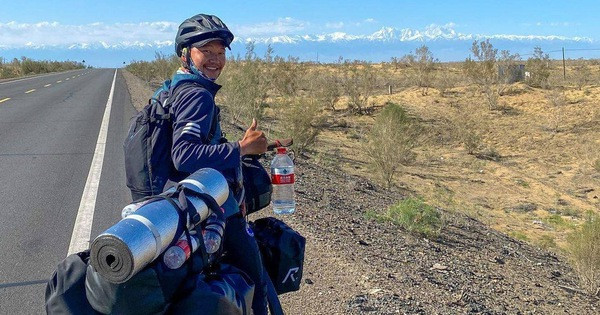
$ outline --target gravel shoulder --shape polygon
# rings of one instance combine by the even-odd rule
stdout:
[[[281,295],[282,303],[288,314],[510,314],[595,314],[599,312],[597,299],[581,293],[577,288],[575,275],[565,259],[551,252],[539,249],[489,228],[479,221],[459,213],[451,213],[440,209],[445,219],[445,225],[437,239],[431,240],[410,233],[388,222],[383,223],[368,219],[365,215],[366,210],[382,211],[404,197],[403,192],[385,189],[361,177],[350,175],[338,169],[324,166],[305,158],[296,158],[297,187],[297,212],[281,218],[307,238],[303,281],[300,291]],[[153,90],[138,78],[123,70],[133,102],[137,107],[145,104]],[[272,215],[271,209],[267,208],[250,218]],[[236,127],[226,125],[227,119],[223,119],[226,131]]]

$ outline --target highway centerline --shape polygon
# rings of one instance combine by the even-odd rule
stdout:
[[[93,158],[87,180],[83,192],[77,216],[74,224],[73,231],[69,247],[67,256],[84,250],[88,248],[90,239],[97,194],[100,180],[103,162],[111,110],[114,92],[117,73],[118,69],[115,69],[113,80],[103,117]]]
[[[61,83],[63,81],[61,80],[60,80],[55,83]]]
[[[27,91],[26,90],[25,94],[28,94],[33,92],[37,90],[36,89],[32,89]]]
[[[10,100],[12,98],[3,98],[5,99],[0,99],[0,103]]]
[[[52,85],[53,84],[48,84],[44,85],[44,87],[48,87]]]

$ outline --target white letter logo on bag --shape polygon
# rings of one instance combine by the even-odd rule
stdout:
[[[282,282],[282,284],[286,282],[288,278],[289,277],[292,281],[293,282],[297,281],[296,280],[294,276],[299,270],[299,268],[300,267],[290,268],[286,276]]]

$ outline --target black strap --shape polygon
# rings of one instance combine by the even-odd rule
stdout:
[[[267,288],[267,298],[269,310],[271,315],[284,315],[284,313],[278,297],[277,293],[271,280],[266,269],[263,263],[263,276],[265,280]]]
[[[211,120],[211,125],[209,131],[209,132],[206,137],[206,139],[203,139],[203,143],[207,144],[211,141],[215,134],[218,122],[218,117],[217,113],[218,109],[215,103],[213,110]]]

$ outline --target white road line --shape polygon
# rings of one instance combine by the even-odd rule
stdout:
[[[0,99],[0,103],[10,100],[12,98],[3,98],[5,99]]]
[[[25,94],[28,94],[33,92],[37,90],[36,89],[32,89],[27,91],[26,90]]]
[[[53,84],[48,84],[44,85],[44,87],[48,87],[52,85]]]
[[[0,83],[0,85],[8,84],[13,83],[29,80],[34,79],[41,78],[53,75],[56,75],[56,73],[48,73],[50,74],[39,75],[35,75],[30,77],[14,80]]]
[[[77,216],[74,225],[73,231],[67,255],[82,251],[88,248],[90,239],[97,194],[100,180],[106,143],[109,122],[117,73],[116,69],[112,84],[99,133],[96,147],[88,176],[80,204]]]
[[[61,83],[63,81],[61,80],[60,80],[55,83]]]
[[[67,78],[65,80],[67,81],[71,78]]]

